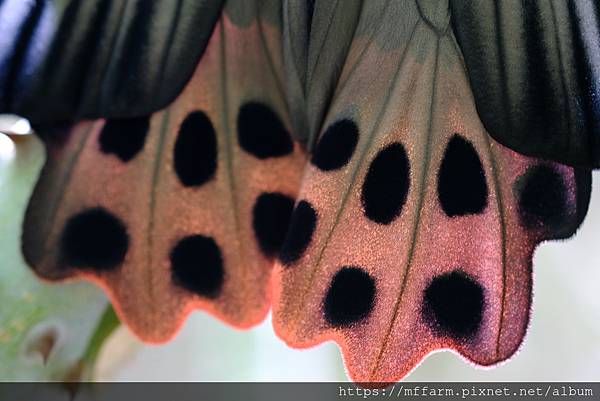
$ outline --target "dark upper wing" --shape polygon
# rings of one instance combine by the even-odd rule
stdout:
[[[3,32],[0,41],[0,112],[18,113],[38,123],[85,118],[111,117],[147,114],[165,106],[174,99],[191,76],[204,50],[222,6],[222,0],[37,0],[33,1],[11,0],[0,0],[0,24]]]
[[[550,159],[572,165],[600,168],[600,5],[594,0],[559,1],[545,0],[535,1],[511,0],[475,2],[462,0],[450,0],[454,31],[465,58],[478,112],[488,132],[498,141],[521,153]]]
[[[352,40],[356,33],[359,18],[363,4],[363,0],[340,0],[324,1],[288,0],[283,2],[283,48],[286,77],[286,87],[290,105],[292,122],[294,126],[296,139],[312,148],[329,107]],[[377,22],[373,17],[373,23]]]

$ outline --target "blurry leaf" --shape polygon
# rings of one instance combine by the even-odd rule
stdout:
[[[90,341],[84,354],[83,359],[88,366],[93,366],[97,359],[101,348],[105,341],[120,324],[120,322],[112,306],[108,306],[102,316]]]

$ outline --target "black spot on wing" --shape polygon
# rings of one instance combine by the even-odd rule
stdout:
[[[107,120],[100,134],[99,138],[100,148],[103,153],[116,155],[121,161],[126,162],[132,159],[143,149],[150,124],[149,120],[149,116],[140,117],[125,119],[115,119]]]
[[[567,203],[567,189],[564,181],[561,175],[554,169],[550,166],[545,164],[540,164],[529,169],[517,182],[521,187],[518,199],[519,211],[520,218],[523,225],[528,228],[540,228],[544,227],[557,228],[566,220],[568,212]]]
[[[422,310],[425,321],[437,332],[441,335],[447,335],[456,339],[462,339],[469,338],[477,332],[481,324],[484,305],[484,292],[482,287],[470,276],[459,270],[435,277],[425,291]]]
[[[212,298],[216,298],[219,294],[223,284],[224,278],[224,274],[223,261],[220,249],[216,243],[212,238],[201,235],[194,235],[185,237],[178,242],[171,252],[170,257],[173,282],[177,285],[203,297]]]
[[[349,119],[343,119],[334,123],[329,127],[318,141],[311,159],[311,163],[321,170],[326,171],[336,170],[346,165],[351,158],[357,145],[359,132],[355,123]]]
[[[471,142],[456,134],[449,140],[440,168],[438,176],[438,194],[440,203],[447,216],[452,217],[480,213],[486,208],[488,200],[488,190],[485,175],[481,161]]]
[[[103,208],[92,208],[83,211],[71,217],[66,223],[60,241],[60,248],[63,261],[66,265],[82,268],[88,268],[100,271],[109,271],[115,269],[123,262],[129,246],[129,239],[125,225],[115,216]]]
[[[290,265],[300,258],[312,240],[312,236],[315,230],[317,221],[317,213],[309,202],[301,200],[297,205],[293,212],[290,225],[283,245],[279,257],[282,263],[286,265]]]
[[[289,154],[293,151],[293,144],[290,135],[279,118],[269,107],[264,104],[256,102],[248,102],[241,106],[238,115],[237,122],[238,142],[241,148],[245,151],[260,159],[283,156]]]
[[[324,315],[327,322],[333,326],[340,327],[351,325],[367,317],[373,308],[376,288],[374,279],[365,271],[359,267],[344,267],[335,274],[332,280],[324,301]]]
[[[259,246],[263,253],[268,256],[276,256],[281,248],[290,222],[290,218],[294,207],[294,200],[288,196],[278,193],[262,193],[257,199],[253,209],[253,228],[258,241]]]
[[[392,143],[378,153],[369,168],[362,187],[361,199],[365,215],[371,220],[383,224],[388,224],[400,215],[402,208],[406,201],[410,183],[410,170],[408,157],[404,148],[400,143]]]
[[[187,116],[181,124],[174,148],[174,165],[175,171],[182,184],[187,187],[200,186],[210,180],[214,176],[217,166],[217,143],[216,134],[212,123],[207,115],[201,111],[194,111]]]

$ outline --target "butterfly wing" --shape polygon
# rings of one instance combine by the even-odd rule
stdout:
[[[539,1],[533,2],[514,0],[480,3],[457,0],[451,0],[453,27],[465,58],[478,111],[487,130],[499,142],[521,153],[546,158],[576,166],[600,167],[600,108],[596,105],[600,93],[600,5],[593,0],[575,1]]]
[[[36,123],[51,123],[70,119],[131,116],[153,112],[166,106],[179,94],[194,71],[222,9],[222,0],[156,0],[152,1],[72,0],[25,1],[17,0],[5,0],[0,3],[0,21],[5,39],[0,44],[0,111],[17,113]]]
[[[307,347],[332,339],[340,345],[350,377],[358,382],[395,381],[407,375],[429,352],[449,347],[479,365],[490,365],[511,357],[521,343],[528,324],[531,299],[531,259],[535,245],[543,239],[571,236],[585,214],[590,190],[590,174],[572,168],[519,155],[491,140],[478,118],[462,59],[448,25],[449,15],[436,12],[435,2],[388,2],[377,26],[361,17],[357,31],[366,33],[354,38],[326,119],[305,174],[275,276],[274,325],[278,335],[293,347]]]
[[[172,336],[190,311],[197,308],[203,309],[238,327],[248,327],[263,319],[270,304],[270,275],[273,258],[282,242],[298,187],[305,158],[298,145],[292,142],[285,99],[281,90],[282,59],[278,48],[280,29],[268,19],[278,15],[277,3],[251,2],[230,2],[220,19],[192,79],[176,100],[167,109],[149,116],[129,119],[81,122],[65,128],[40,128],[48,150],[48,159],[29,205],[24,227],[23,246],[26,258],[40,276],[53,280],[82,277],[95,281],[107,290],[120,316],[138,336],[147,341],[164,341]]]
[[[292,121],[296,129],[298,140],[308,144],[310,149],[313,145],[317,132],[329,107],[329,104],[356,28],[362,5],[361,0],[331,1],[315,1],[291,0],[284,2],[284,62],[287,74],[287,91],[292,111]]]

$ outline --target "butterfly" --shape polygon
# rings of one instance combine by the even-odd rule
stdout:
[[[331,339],[340,345],[350,377],[359,382],[389,382],[401,379],[431,351],[450,348],[476,364],[490,365],[511,357],[523,341],[530,315],[533,250],[541,240],[571,237],[585,216],[590,193],[590,171],[519,154],[490,138],[480,116],[462,51],[453,33],[449,5],[430,1],[320,2],[230,1],[224,6],[190,81],[170,105],[158,113],[36,126],[47,147],[48,158],[30,202],[24,224],[23,249],[27,261],[42,278],[53,280],[84,278],[100,284],[110,296],[122,320],[145,342],[164,342],[173,336],[193,309],[203,309],[235,327],[248,328],[262,320],[272,304],[274,329],[288,345],[303,348]]]
[[[149,116],[101,121],[85,121],[64,127],[40,128],[38,133],[47,139],[48,159],[31,200],[26,218],[23,245],[26,258],[44,278],[61,279],[74,275],[91,279],[106,289],[123,320],[144,341],[163,342],[173,336],[184,319],[193,309],[202,308],[237,327],[247,327],[263,320],[270,305],[269,281],[272,262],[284,235],[300,181],[305,155],[299,144],[292,142],[282,86],[282,63],[273,26],[260,19],[232,21],[226,11],[216,24],[212,38],[190,82],[174,102],[165,110]],[[264,15],[256,2],[255,15]]]
[[[350,377],[359,382],[393,382],[407,375],[429,352],[449,348],[479,365],[492,365],[513,355],[521,344],[529,320],[532,281],[531,260],[535,245],[541,240],[571,236],[585,215],[589,196],[590,172],[520,155],[491,140],[479,119],[460,50],[449,28],[449,14],[437,14],[419,5],[390,2],[364,6],[321,132],[304,175],[298,201],[275,274],[276,291],[273,316],[275,331],[290,345],[303,348],[331,339],[340,345]]]

